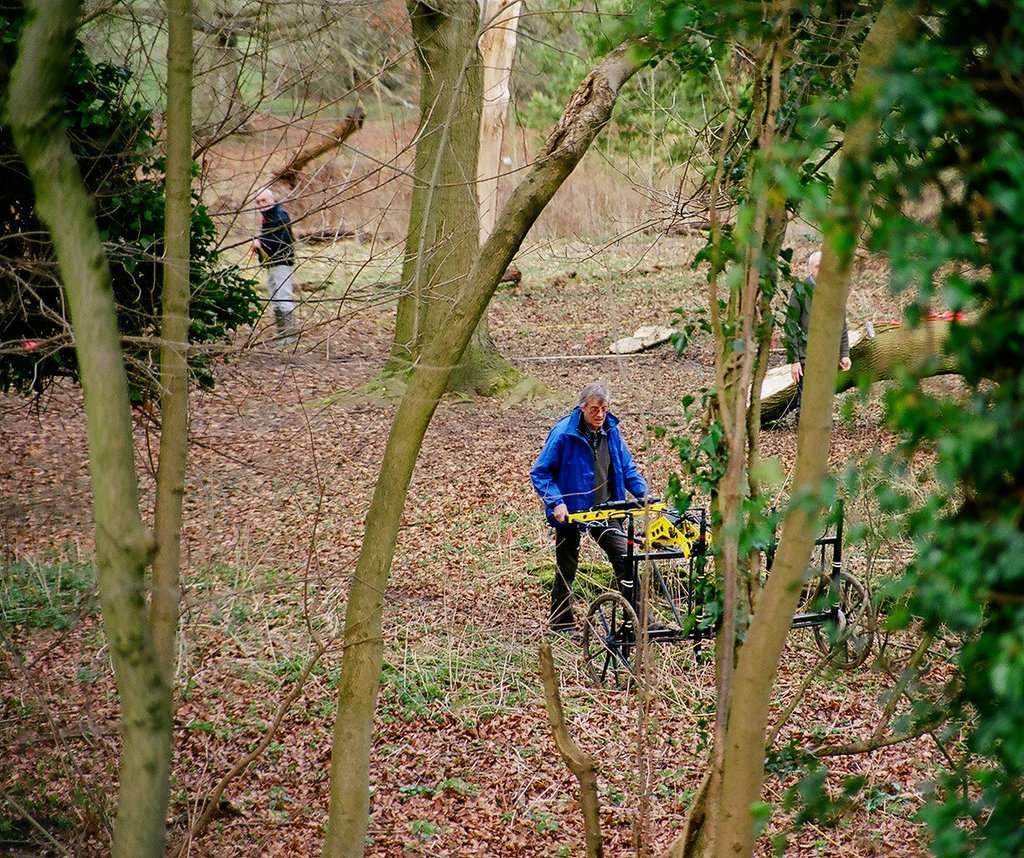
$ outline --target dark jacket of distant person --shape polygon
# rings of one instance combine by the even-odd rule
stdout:
[[[262,229],[260,237],[260,258],[263,264],[268,266],[283,265],[293,266],[295,262],[294,247],[294,240],[287,211],[278,202],[269,208],[262,211]]]

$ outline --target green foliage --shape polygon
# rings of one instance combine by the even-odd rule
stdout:
[[[163,164],[157,153],[151,113],[125,96],[131,80],[126,70],[107,64],[93,64],[79,42],[73,52],[65,90],[65,122],[69,141],[94,204],[97,224],[107,252],[133,398],[136,402],[156,393],[161,299],[164,219]],[[56,377],[78,378],[67,305],[50,241],[35,217],[32,184],[16,153],[8,128],[0,128],[0,342],[0,391],[41,392]],[[210,346],[227,339],[237,327],[254,323],[260,313],[260,301],[253,282],[242,277],[236,267],[221,265],[216,248],[216,231],[208,214],[196,197],[191,225],[191,308],[190,343]],[[24,16],[20,8],[5,7],[0,16],[0,92],[5,92]],[[213,385],[210,364],[215,350],[208,348],[190,358],[193,375],[204,386]]]
[[[1024,89],[1024,6],[1014,0],[943,1],[929,10],[928,30],[900,49],[885,88],[884,126],[869,160],[847,165],[867,178],[876,173],[871,248],[891,260],[894,288],[915,290],[908,325],[927,316],[937,305],[968,317],[954,325],[948,346],[963,369],[967,392],[956,400],[923,390],[917,379],[907,378],[888,393],[888,420],[906,441],[889,470],[919,453],[934,457],[937,491],[923,503],[896,487],[887,490],[882,509],[906,522],[918,552],[898,597],[907,599],[899,616],[921,618],[926,629],[948,628],[964,636],[950,713],[964,726],[968,753],[956,762],[921,815],[932,831],[932,848],[937,857],[1024,854],[1024,582],[1022,516],[1024,512],[1024,384],[1020,371],[1024,356],[1024,130],[1019,93]],[[778,142],[770,153],[744,144],[752,103],[743,91],[737,101],[737,136],[723,165],[727,190],[740,205],[733,226],[707,254],[712,278],[722,275],[721,330],[717,332],[727,362],[752,344],[739,337],[732,305],[745,272],[755,266],[766,294],[774,275],[752,224],[751,207],[771,193],[784,192],[788,206],[821,223],[829,208],[830,179],[822,167],[836,148],[839,133],[865,108],[846,97],[863,28],[843,19],[842,7],[795,6],[790,22],[795,38],[783,76]],[[708,36],[712,56],[721,53],[716,43],[734,39],[753,54],[778,22],[760,20],[761,8],[741,5],[668,3],[655,16],[662,39],[696,29]],[[835,821],[862,785],[850,781],[837,796],[826,790],[826,770],[811,768],[799,781],[790,799],[818,822]],[[723,462],[712,423],[699,442],[680,444],[681,459],[700,480],[714,487]]]
[[[61,562],[50,564],[37,564],[21,561],[0,567],[0,623],[6,628],[34,629],[51,628],[59,630],[66,629],[77,619],[85,615],[95,615],[99,609],[93,568],[90,564]]]
[[[968,390],[955,400],[925,391],[909,378],[888,395],[888,420],[906,438],[897,463],[921,450],[935,457],[935,491],[925,504],[913,509],[909,497],[890,497],[890,509],[909,508],[908,525],[918,550],[904,586],[910,601],[904,619],[916,614],[929,629],[948,628],[967,636],[958,658],[960,680],[949,711],[966,725],[968,754],[958,761],[921,814],[932,832],[932,852],[939,857],[1021,854],[1024,849],[1024,618],[1024,534],[1020,528],[1024,502],[1024,387],[1020,372],[1024,351],[1024,222],[1024,128],[1019,97],[1024,78],[1024,7],[1013,1],[940,3],[929,35],[905,47],[885,92],[899,118],[899,133],[887,151],[896,166],[878,181],[873,248],[891,255],[894,287],[916,291],[910,324],[939,304],[969,317],[954,324],[948,348],[957,355]],[[939,200],[937,215],[927,220],[911,217],[925,198]]]

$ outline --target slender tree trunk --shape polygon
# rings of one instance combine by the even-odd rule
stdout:
[[[153,538],[141,521],[128,390],[121,352],[110,275],[89,197],[62,127],[62,89],[79,13],[75,0],[40,0],[28,4],[28,20],[10,83],[7,112],[17,147],[33,179],[38,215],[51,233],[70,307],[85,405],[94,506],[99,587],[105,632],[112,657],[122,713],[122,749],[119,798],[111,853],[117,858],[162,858],[165,846],[165,827],[171,747],[171,696],[156,655],[147,613],[146,568],[153,550]]]
[[[192,0],[167,0],[169,32],[166,126],[167,130],[165,178],[165,248],[163,264],[161,374],[162,389],[159,463],[157,474],[154,525],[157,547],[153,565],[153,589],[151,601],[151,620],[155,645],[167,685],[173,689],[176,659],[176,635],[179,615],[182,511],[188,439],[188,347],[190,284],[190,245],[192,141]]]
[[[702,833],[702,842],[693,844],[692,853],[706,853],[717,842],[727,742],[729,704],[733,694],[735,667],[743,631],[750,613],[752,578],[746,573],[756,558],[740,556],[740,535],[744,527],[744,504],[747,497],[752,458],[756,455],[756,441],[748,433],[748,392],[759,369],[755,358],[766,355],[763,349],[749,347],[759,340],[763,307],[762,276],[778,256],[772,254],[769,238],[775,235],[771,219],[778,214],[769,204],[772,198],[785,199],[780,189],[770,185],[768,163],[774,157],[775,123],[779,99],[778,82],[787,32],[788,17],[783,10],[775,9],[779,30],[759,48],[753,92],[755,154],[751,158],[747,187],[757,188],[752,221],[741,238],[747,249],[742,263],[743,280],[730,290],[724,322],[716,331],[717,379],[716,404],[723,423],[727,465],[716,492],[721,522],[717,571],[722,585],[723,617],[716,645],[717,683],[715,729],[708,794],[711,800]],[[737,340],[749,345],[736,349]],[[730,88],[736,92],[730,76]]]
[[[736,123],[739,95],[737,87],[736,52],[732,49],[727,77],[728,110],[716,157],[716,169],[711,183],[709,211],[711,230],[712,265],[708,276],[710,313],[715,337],[716,396],[704,415],[705,425],[709,425],[721,414],[724,424],[729,418],[721,413],[722,394],[728,387],[727,354],[722,311],[723,303],[728,314],[734,306],[731,295],[726,301],[720,300],[720,283],[726,263],[719,201],[723,195],[726,157]],[[707,843],[713,843],[718,819],[714,810],[719,806],[725,725],[725,706],[733,668],[734,630],[731,624],[723,622],[716,636],[716,712],[709,770],[701,790],[688,814],[683,833],[672,846],[677,855],[702,855]],[[715,574],[723,593],[723,614],[730,614],[730,595],[729,591],[730,557],[723,551],[721,563],[716,563]],[[729,503],[722,498],[723,491],[728,494],[729,478],[723,478],[711,497],[712,518],[725,521],[728,513],[722,509]],[[720,539],[721,527],[714,537]]]
[[[480,240],[482,245],[493,228],[498,214],[499,178],[502,172],[502,152],[506,135],[508,111],[511,99],[511,72],[516,52],[521,0],[480,0],[483,31],[479,40],[482,63],[482,109],[478,173],[478,195],[480,210]]]
[[[482,107],[477,177],[477,193],[480,214],[479,223],[481,245],[494,227],[498,209],[499,177],[502,171],[502,155],[511,95],[510,87],[512,67],[516,53],[521,0],[480,0],[482,34],[479,39],[482,70]],[[486,312],[478,325],[463,357],[462,367],[457,373],[454,387],[472,392],[491,393],[496,386],[509,387],[520,375],[499,352],[490,335]]]
[[[536,163],[505,204],[493,231],[477,255],[444,324],[445,335],[426,344],[393,420],[367,519],[361,551],[352,581],[345,621],[345,644],[331,764],[330,810],[323,858],[357,858],[363,854],[369,809],[369,773],[372,723],[383,657],[382,624],[383,599],[408,486],[426,429],[455,369],[501,277],[533,223],[608,121],[620,88],[650,57],[638,43],[628,43],[608,55],[577,91]]]
[[[870,149],[880,124],[872,105],[893,50],[909,35],[916,16],[898,0],[887,0],[863,46],[851,98],[862,114],[847,130],[840,156],[840,165],[831,205],[832,215],[825,225],[824,257],[812,311],[794,480],[794,500],[787,515],[773,569],[762,592],[737,665],[729,711],[720,809],[721,820],[714,848],[716,858],[751,856],[754,845],[753,807],[761,798],[767,714],[779,660],[799,596],[801,576],[812,547],[817,518],[810,504],[819,504],[826,472],[839,344],[854,250],[866,209],[866,186],[870,176]]]

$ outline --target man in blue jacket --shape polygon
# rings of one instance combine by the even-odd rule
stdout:
[[[586,385],[581,391],[577,407],[553,427],[530,475],[533,486],[544,503],[546,516],[555,533],[555,565],[550,620],[552,631],[570,633],[575,629],[571,594],[578,563],[581,532],[578,526],[567,522],[567,516],[605,502],[626,500],[626,490],[639,499],[646,496],[648,488],[620,434],[617,419],[609,413],[611,394],[607,383],[598,381]],[[587,531],[606,553],[616,575],[621,593],[636,608],[637,591],[634,566],[627,559],[626,536],[617,522],[606,526],[588,526]]]

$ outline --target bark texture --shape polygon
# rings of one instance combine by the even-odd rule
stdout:
[[[190,290],[190,247],[192,140],[192,9],[190,0],[168,0],[168,67],[166,125],[165,248],[163,263],[161,374],[161,421],[159,462],[157,473],[154,525],[157,549],[153,564],[153,586],[151,600],[151,621],[155,646],[168,688],[173,688],[176,659],[176,635],[180,607],[181,527],[188,440],[188,345]]]
[[[99,587],[105,633],[113,662],[121,710],[122,742],[118,804],[112,848],[114,858],[162,858],[165,846],[165,823],[171,750],[171,695],[156,656],[148,617],[145,573],[154,545],[140,515],[128,389],[120,346],[110,275],[90,201],[61,124],[63,84],[80,10],[75,0],[41,0],[29,4],[29,15],[12,75],[6,112],[17,148],[33,179],[38,215],[51,234],[70,308],[85,404],[94,507]]]
[[[478,196],[480,208],[480,242],[484,242],[492,229],[497,217],[499,202],[499,179],[502,172],[502,155],[506,133],[508,112],[511,100],[511,73],[517,46],[521,6],[521,0],[480,0],[483,31],[479,40],[482,63],[482,109],[478,171]]]
[[[409,2],[409,12],[421,70],[420,125],[417,137],[413,192],[402,277],[404,292],[398,303],[395,334],[386,372],[405,373],[420,358],[427,343],[444,331],[440,326],[463,283],[479,247],[479,213],[476,188],[482,102],[482,70],[477,44],[480,31],[479,9],[475,0],[447,0],[436,4]]]

